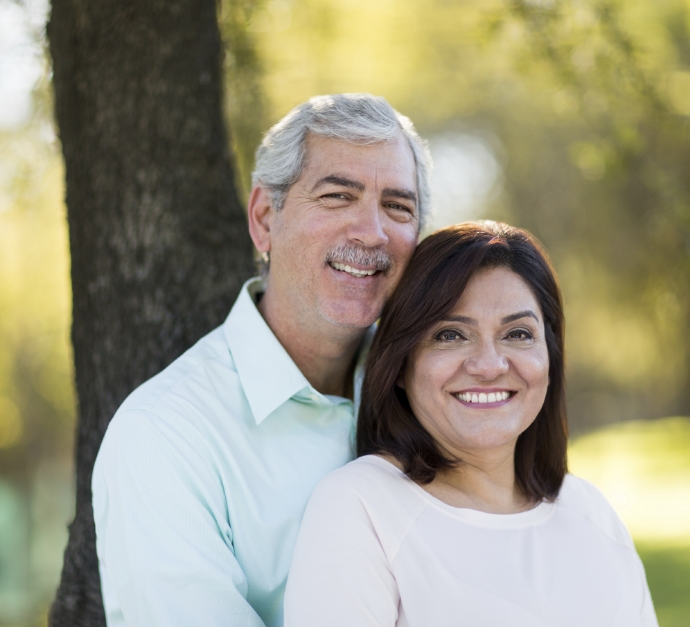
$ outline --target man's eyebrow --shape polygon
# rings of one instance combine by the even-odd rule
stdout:
[[[417,199],[417,196],[415,192],[407,189],[393,188],[385,188],[382,192],[383,198],[388,197],[399,198],[409,200],[416,203]]]
[[[334,175],[328,175],[318,180],[311,190],[313,192],[320,187],[324,185],[331,184],[342,186],[360,191],[364,191],[365,187],[362,183],[345,177]]]
[[[500,322],[503,325],[510,323],[525,317],[531,317],[538,321],[537,315],[532,310],[525,310],[520,312],[519,312],[503,317]],[[478,324],[477,320],[473,318],[459,315],[455,316],[450,315],[444,318],[444,321],[459,322],[472,326],[477,326]]]

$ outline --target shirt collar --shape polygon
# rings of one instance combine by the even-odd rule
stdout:
[[[263,290],[263,281],[259,278],[253,278],[245,283],[223,326],[225,337],[233,357],[241,384],[257,424],[261,423],[267,416],[294,395],[310,385],[268,326],[258,310],[254,298],[257,293]]]
[[[263,281],[258,277],[249,280],[245,283],[223,326],[225,337],[233,357],[240,380],[257,425],[290,398],[297,397],[306,401],[322,400],[329,403],[338,401],[328,399],[313,389],[264,320],[255,303],[255,296],[264,289]],[[365,334],[359,347],[354,376],[354,407],[356,416],[359,405],[361,385],[364,371],[364,365],[375,330],[375,324]]]

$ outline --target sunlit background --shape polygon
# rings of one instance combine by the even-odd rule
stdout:
[[[561,279],[566,301],[570,421],[572,434],[571,469],[600,486],[631,530],[643,559],[662,627],[690,626],[690,417],[690,367],[690,2],[686,0],[534,0],[530,2],[477,0],[274,0],[266,2],[222,0],[219,16],[226,44],[227,114],[241,183],[245,192],[254,150],[262,131],[301,101],[321,92],[367,91],[382,95],[412,119],[429,142],[436,164],[433,181],[436,211],[430,228],[477,217],[502,219],[531,230],[547,245]],[[48,7],[46,0],[0,0],[0,625],[42,626],[57,584],[73,506],[72,447],[75,406],[69,338],[70,310],[69,257],[63,190],[63,166],[51,114],[50,65],[46,57],[44,31]]]

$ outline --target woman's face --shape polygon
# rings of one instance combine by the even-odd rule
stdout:
[[[543,404],[549,381],[549,362],[542,312],[528,285],[516,274],[505,267],[480,271],[470,280],[465,291],[447,317],[429,330],[413,352],[404,373],[402,383],[415,416],[441,447],[458,456],[467,459],[494,449],[512,451],[518,437],[535,419]]]

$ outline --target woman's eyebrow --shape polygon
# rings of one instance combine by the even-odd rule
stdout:
[[[531,317],[538,321],[537,315],[531,310],[526,310],[519,312],[503,317],[500,322],[502,324],[507,324],[509,323],[525,317]],[[444,321],[455,322],[460,322],[472,326],[477,326],[479,322],[475,319],[470,317],[458,315],[454,316],[451,315],[444,318]]]
[[[477,326],[478,324],[477,320],[473,318],[464,316],[457,315],[457,316],[452,315],[444,317],[443,321],[450,322],[460,322],[472,326]]]
[[[531,310],[526,310],[517,313],[506,316],[501,319],[501,324],[507,324],[511,322],[515,321],[524,317],[532,317],[538,322],[539,320],[536,314]]]

